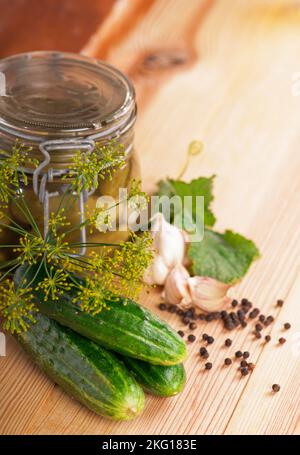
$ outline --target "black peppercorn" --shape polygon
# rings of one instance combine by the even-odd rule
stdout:
[[[243,321],[245,317],[245,312],[242,310],[238,310],[237,313],[237,315],[241,322],[242,321]]]
[[[177,312],[177,308],[176,305],[170,305],[168,309],[169,312],[174,314],[175,313]]]
[[[289,329],[291,328],[291,324],[289,323],[285,323],[284,325],[284,329],[288,330]]]
[[[284,305],[284,301],[280,299],[278,300],[277,301],[277,305],[278,307],[282,307]]]
[[[228,366],[232,364],[232,360],[229,358],[225,358],[224,363],[224,364]]]
[[[280,340],[278,340],[280,344],[284,344],[286,341],[286,339],[282,337],[280,338],[278,339]]]
[[[242,357],[243,355],[242,351],[238,351],[235,353],[235,357],[238,358]]]
[[[226,329],[230,331],[234,329],[235,326],[234,325],[231,321],[229,321],[225,323],[224,326]]]
[[[224,319],[228,316],[228,312],[224,310],[222,311],[221,311],[220,315],[221,313],[221,318]]]
[[[259,323],[255,325],[255,330],[258,331],[262,331],[263,328],[261,324],[260,325]]]
[[[266,318],[262,313],[259,317],[259,321],[263,323],[265,320]]]
[[[205,332],[202,336],[202,338],[205,342],[207,340],[208,336]]]
[[[247,367],[243,367],[242,369],[241,367],[241,372],[242,376],[245,376],[249,374],[249,371]]]
[[[266,335],[265,337],[265,341],[268,342],[272,341],[271,340],[271,336],[270,335]]]
[[[201,347],[199,350],[199,352],[201,356],[207,352],[207,349],[205,347]]]
[[[212,367],[212,363],[211,362],[207,362],[206,364],[205,362],[205,368],[206,370],[210,370]]]
[[[260,310],[257,308],[256,308],[252,310],[249,315],[249,318],[252,319],[256,318],[259,314]]]
[[[161,311],[165,311],[167,308],[166,304],[165,303],[161,303],[159,304],[159,308]]]
[[[194,342],[196,339],[195,335],[191,334],[189,335],[188,336],[188,341],[190,342]]]
[[[209,354],[207,351],[202,355],[203,359],[208,359],[209,358]]]
[[[250,354],[248,351],[245,351],[243,354],[243,358],[245,359],[249,358]]]
[[[225,340],[225,345],[226,347],[230,347],[232,344],[232,340],[228,338]]]
[[[261,332],[257,331],[255,331],[254,334],[257,339],[263,338],[262,337],[262,336]]]
[[[276,393],[280,391],[280,385],[278,384],[273,384],[272,386],[272,390]]]
[[[179,329],[178,333],[180,337],[184,337],[184,332],[180,330]]]
[[[191,320],[187,317],[183,317],[182,321],[185,325],[189,325],[190,321]]]
[[[195,330],[197,328],[197,324],[193,322],[189,324],[189,328],[192,330]]]
[[[231,303],[232,307],[236,307],[238,304],[238,302],[235,298],[234,301],[233,299]]]
[[[243,328],[247,327],[247,322],[245,321],[243,321],[242,320],[241,325]]]
[[[212,336],[208,336],[207,340],[206,340],[208,344],[213,344],[214,342],[214,338]]]

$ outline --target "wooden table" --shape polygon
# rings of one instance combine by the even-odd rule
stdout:
[[[189,356],[186,362],[188,381],[184,393],[170,400],[148,397],[145,410],[139,418],[129,423],[116,423],[100,418],[71,399],[35,368],[13,340],[9,340],[7,357],[0,358],[0,430],[2,434],[234,434],[300,434],[300,196],[300,93],[298,80],[300,69],[300,2],[295,0],[140,0],[122,0],[115,4],[84,47],[84,53],[108,60],[126,72],[134,81],[138,94],[139,116],[136,131],[136,144],[141,156],[145,189],[152,191],[158,178],[177,175],[184,159],[186,148],[192,139],[201,139],[205,145],[204,153],[195,158],[185,178],[216,175],[214,210],[218,218],[217,228],[231,228],[255,240],[262,253],[262,257],[235,291],[237,297],[248,296],[264,313],[277,315],[276,324],[270,328],[271,342],[254,341],[248,330],[235,331],[232,350],[228,352],[221,346],[227,335],[218,324],[199,324],[198,337],[206,330],[217,339],[211,349],[212,371],[205,372],[198,356],[199,342],[189,345]],[[225,357],[241,347],[251,352],[251,359],[256,365],[254,372],[241,380],[235,368],[225,368],[221,366]],[[156,313],[160,294],[156,291],[140,300]],[[279,348],[277,341],[282,334],[282,324],[288,321],[292,323],[292,329],[284,335],[289,341]],[[182,326],[172,314],[165,317],[177,330]],[[273,383],[281,384],[281,391],[275,395],[270,392]],[[274,308],[277,298],[285,299],[283,309]]]

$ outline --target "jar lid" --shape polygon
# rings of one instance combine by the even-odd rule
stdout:
[[[77,54],[44,51],[21,54],[0,60],[0,74],[5,85],[5,89],[0,90],[0,128],[8,130],[20,137],[31,135],[33,139],[57,138],[83,136],[96,136],[102,131],[107,129],[112,133],[116,132],[124,127],[131,119],[135,119],[135,95],[133,87],[129,80],[119,71],[113,67],[103,62]]]

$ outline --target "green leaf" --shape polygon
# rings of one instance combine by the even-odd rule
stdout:
[[[191,272],[195,275],[212,277],[220,281],[227,283],[233,283],[239,280],[245,275],[253,261],[259,257],[259,251],[253,242],[238,234],[228,230],[223,234],[215,232],[211,230],[205,230],[204,239],[200,242],[191,243],[189,248],[188,255],[191,262]]]
[[[158,183],[158,196],[167,196],[171,198],[174,196],[179,196],[182,202],[185,196],[200,196],[204,197],[204,225],[211,227],[215,224],[216,219],[210,208],[211,203],[213,200],[213,184],[215,176],[208,178],[202,177],[195,179],[188,183],[178,180],[167,179]],[[191,209],[188,214],[185,209],[184,217],[191,220],[196,224],[202,223],[203,220],[198,220],[196,214],[196,204],[192,204]],[[174,221],[174,213],[172,221]]]

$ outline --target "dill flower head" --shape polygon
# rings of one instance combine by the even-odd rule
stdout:
[[[35,289],[36,291],[41,290],[44,292],[44,297],[46,301],[50,298],[52,301],[59,300],[59,297],[70,290],[71,290],[72,284],[69,279],[68,273],[63,270],[55,269],[52,265],[49,271],[47,271],[47,276],[41,281],[37,285]]]
[[[87,276],[85,283],[80,285],[76,296],[73,300],[73,303],[79,304],[81,309],[93,315],[94,316],[101,312],[103,308],[108,309],[107,300],[110,296],[110,293],[102,285],[101,280],[94,279]]]
[[[48,222],[48,226],[49,230],[53,236],[53,237],[57,237],[59,235],[58,232],[61,229],[70,226],[71,223],[69,222],[67,217],[65,213],[65,208],[62,207],[57,213],[52,212],[50,215]]]
[[[29,328],[30,324],[35,322],[34,314],[38,311],[33,301],[32,288],[24,288],[16,289],[13,281],[7,280],[0,285],[0,315],[3,319],[3,325],[4,329],[13,333],[20,333],[27,330]]]
[[[113,282],[114,292],[118,291],[125,297],[131,298],[133,299],[137,297],[143,286],[142,278],[153,257],[152,246],[152,239],[149,233],[146,232],[141,235],[131,234],[131,240],[122,243],[120,248],[114,250],[113,256],[107,258],[107,261],[114,273],[119,278]]]
[[[27,233],[22,237],[20,237],[19,242],[19,246],[13,249],[14,253],[19,253],[19,263],[22,264],[26,263],[31,264],[36,264],[43,254],[44,250],[44,243],[42,237],[35,236],[31,234]]]
[[[4,158],[1,158],[0,163],[0,201],[1,205],[8,203],[10,197],[14,195],[19,188],[19,182],[21,176],[24,184],[27,185],[27,177],[24,171],[22,171],[22,167],[29,164],[36,166],[37,164],[36,160],[32,159],[28,156],[31,148],[26,147],[17,141],[14,145],[10,154],[8,155],[4,152]]]
[[[78,151],[74,156],[72,164],[70,165],[68,174],[63,178],[67,180],[71,179],[72,183],[71,185],[74,191],[78,193],[82,192],[83,190],[90,191],[97,188],[99,180],[107,179],[111,179],[114,171],[119,167],[121,167],[124,163],[124,149],[122,145],[112,142],[105,145],[96,144],[94,150],[90,152],[82,153],[82,151]]]

